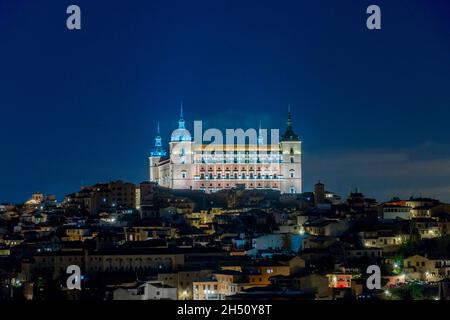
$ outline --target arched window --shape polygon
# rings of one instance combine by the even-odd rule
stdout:
[[[289,174],[290,178],[294,178],[295,176],[295,170],[291,169],[289,172]]]

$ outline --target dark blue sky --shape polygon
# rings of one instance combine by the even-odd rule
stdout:
[[[0,0],[0,201],[24,201],[34,191],[56,194],[59,198],[85,184],[117,179],[139,182],[147,179],[147,157],[153,144],[156,122],[160,120],[165,144],[178,119],[179,101],[184,100],[186,124],[191,128],[193,119],[206,121],[207,126],[221,128],[256,127],[261,119],[263,127],[284,128],[287,104],[291,104],[296,131],[304,142],[304,189],[309,191],[319,178],[329,189],[344,195],[356,185],[366,194],[384,200],[392,196],[427,195],[450,201],[450,3],[445,0],[391,0],[387,1],[323,0],[306,1],[266,0],[143,1],[57,0]],[[382,8],[382,31],[368,31],[365,25],[366,7],[376,3]],[[82,31],[66,30],[66,6],[78,4],[82,11]]]

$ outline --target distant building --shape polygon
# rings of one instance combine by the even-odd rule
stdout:
[[[345,250],[346,256],[349,259],[358,259],[363,258],[363,257],[375,262],[375,261],[383,256],[383,250],[375,247],[364,247],[362,248],[350,248]]]
[[[215,279],[211,278],[206,278],[204,279],[200,279],[196,281],[193,282],[193,300],[220,300],[220,296],[218,290],[218,283]]]
[[[234,144],[233,146],[221,145],[209,154],[204,153],[206,145],[196,143],[192,138],[190,133],[185,126],[185,121],[181,112],[178,129],[173,132],[171,137],[169,154],[163,149],[159,129],[155,141],[155,147],[149,158],[149,169],[150,181],[156,182],[161,186],[173,189],[181,189],[202,190],[208,192],[215,192],[220,190],[241,187],[248,189],[274,189],[286,193],[302,193],[301,146],[301,142],[297,134],[293,130],[291,116],[289,112],[286,130],[278,144],[269,144],[263,141],[260,131],[257,144]],[[234,151],[229,151],[227,147],[232,147]]]
[[[295,257],[283,263],[271,261],[262,261],[251,264],[239,264],[234,266],[230,265],[219,271],[214,272],[212,277],[204,279],[199,279],[193,282],[194,294],[194,300],[223,300],[230,296],[235,295],[247,289],[265,287],[271,284],[271,278],[275,276],[289,276],[292,271],[302,269],[305,265],[305,261],[298,257]]]
[[[42,203],[44,201],[45,197],[42,193],[38,192],[34,193],[29,201],[30,202],[36,204]]]
[[[406,258],[403,261],[403,270],[409,278],[431,282],[436,282],[441,280],[450,278],[450,256],[430,256],[430,257],[418,255],[414,255]]]
[[[178,300],[193,300],[194,296],[193,289],[193,282],[197,279],[206,278],[210,273],[205,270],[191,270],[187,269],[185,270],[180,270],[175,272],[165,273],[159,273],[157,277],[159,281],[163,283],[171,286],[177,288]]]
[[[316,205],[325,203],[325,187],[323,183],[319,182],[315,184],[314,189],[314,195],[315,203]]]
[[[138,250],[127,249],[119,250],[109,250],[88,252],[87,250],[83,251],[76,250],[72,251],[64,251],[52,253],[39,254],[30,259],[22,261],[21,274],[21,279],[25,281],[29,281],[34,273],[45,271],[54,279],[65,275],[67,267],[74,264],[79,265],[82,269],[83,273],[88,275],[109,272],[130,272],[142,271],[153,272],[157,271],[162,272],[177,270],[180,266],[184,265],[184,254],[175,252],[164,248],[150,248],[152,249]]]
[[[401,245],[406,242],[409,238],[409,234],[402,233],[389,230],[380,230],[378,231],[368,231],[359,233],[361,240],[366,248],[377,248],[396,247]]]
[[[80,209],[85,209],[90,214],[97,214],[104,212],[114,211],[120,208],[132,209],[136,209],[136,188],[134,184],[125,182],[119,180],[107,183],[99,183],[92,186],[85,186],[78,192],[66,196],[63,203],[64,207],[74,207]]]
[[[152,182],[142,182],[137,189],[139,194],[139,198],[137,207],[140,211],[143,218],[154,217],[159,217],[159,212],[155,209],[154,204],[155,191],[156,183]]]
[[[349,229],[349,224],[347,218],[320,218],[304,224],[305,232],[311,235],[318,236],[338,236],[342,234]]]
[[[351,283],[353,276],[352,274],[341,273],[335,272],[337,273],[327,274],[328,280],[328,284],[330,288],[335,288],[340,289],[351,288]]]
[[[347,199],[347,203],[350,207],[353,210],[357,212],[361,212],[374,208],[377,204],[375,199],[367,198],[357,189],[355,191],[350,193]]]
[[[411,208],[424,207],[431,207],[435,206],[439,204],[439,201],[435,199],[427,198],[414,198],[412,197],[408,200],[406,200],[405,205]]]
[[[404,205],[406,204],[390,203],[386,203],[381,206],[382,210],[382,218],[386,220],[394,220],[399,218],[402,219],[407,220],[411,219],[411,207]]]
[[[118,288],[113,291],[113,300],[177,300],[177,289],[162,282],[158,281],[149,281],[142,284],[129,288]]]
[[[439,224],[437,221],[431,218],[414,218],[411,223],[412,223],[413,230],[414,228],[419,234],[421,239],[427,239],[436,238],[441,236]]]

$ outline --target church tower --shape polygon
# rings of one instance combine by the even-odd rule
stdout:
[[[301,142],[297,134],[293,131],[291,114],[289,106],[288,113],[287,127],[285,133],[281,137],[280,147],[282,154],[282,170],[283,179],[281,183],[281,193],[302,193],[302,181],[301,158]]]
[[[158,121],[157,128],[157,134],[155,138],[155,144],[154,149],[150,152],[149,163],[149,175],[150,181],[161,183],[160,182],[161,177],[160,177],[158,165],[162,158],[166,156],[167,154],[165,150],[163,149],[162,144],[162,140],[160,134],[160,130],[159,123]]]
[[[170,162],[172,165],[171,179],[170,188],[177,189],[186,189],[193,185],[194,176],[193,163],[193,140],[190,133],[186,128],[183,112],[183,105],[181,102],[180,113],[180,118],[178,122],[178,128],[172,132],[170,144]]]

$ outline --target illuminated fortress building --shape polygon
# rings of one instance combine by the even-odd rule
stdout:
[[[248,189],[271,189],[278,190],[282,193],[302,193],[301,148],[301,142],[298,136],[293,131],[290,112],[288,113],[287,128],[277,143],[264,143],[260,128],[256,143],[240,143],[216,145],[211,152],[211,144],[197,143],[186,128],[182,109],[178,127],[171,135],[169,154],[164,150],[159,130],[159,123],[155,142],[155,146],[149,157],[149,171],[150,181],[158,183],[160,186],[175,189],[181,189],[202,190],[206,192],[215,192],[220,190],[241,187]]]

